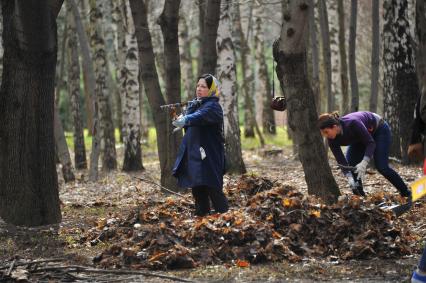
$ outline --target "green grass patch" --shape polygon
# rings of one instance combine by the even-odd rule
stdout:
[[[265,140],[265,144],[268,145],[280,147],[290,146],[293,142],[288,138],[287,131],[286,127],[277,127],[277,131],[276,135],[262,134]],[[156,131],[154,127],[150,127],[148,131],[148,139],[142,138],[141,142],[142,146],[143,153],[153,152],[157,152],[157,140]],[[241,126],[241,139],[242,149],[247,150],[253,149],[260,148],[261,144],[258,136],[257,135],[253,138],[248,138],[244,137],[244,130]],[[86,128],[84,131],[84,137],[86,150],[90,152],[91,148],[92,140],[92,136],[88,134],[88,130]],[[73,132],[66,132],[65,135],[68,146],[72,151],[74,149]],[[119,132],[117,128],[115,131],[116,144],[120,144],[119,139]]]
[[[261,129],[263,136],[266,145],[270,145],[280,147],[291,146],[292,142],[288,137],[287,133],[287,129],[284,127],[278,127],[276,128],[277,132],[276,135],[264,134],[263,133],[262,129]],[[261,145],[259,137],[256,135],[252,138],[248,138],[244,137],[244,130],[242,126],[240,130],[241,132],[241,137],[242,149],[245,150],[260,148]]]

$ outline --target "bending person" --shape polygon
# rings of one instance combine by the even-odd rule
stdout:
[[[323,114],[319,116],[318,123],[322,136],[328,139],[329,146],[338,163],[345,166],[356,166],[354,173],[345,168],[341,168],[343,172],[348,179],[349,184],[354,193],[360,195],[365,195],[362,185],[362,181],[365,175],[366,169],[370,159],[374,157],[375,165],[377,169],[399,192],[401,196],[408,197],[411,201],[411,192],[398,174],[389,165],[388,160],[391,141],[391,131],[387,123],[378,114],[366,111],[361,111],[348,114],[340,118],[337,112]],[[340,146],[348,146],[345,158]]]
[[[173,175],[177,177],[179,186],[185,188],[192,188],[192,192],[195,202],[195,214],[198,216],[204,216],[210,213],[210,200],[217,213],[222,213],[228,211],[228,202],[223,192],[224,156],[223,119],[223,112],[219,103],[218,80],[212,75],[206,74],[199,77],[196,89],[196,97],[202,102],[192,104],[188,109],[187,114],[173,121],[173,125],[185,129],[185,134],[183,138],[173,170]]]

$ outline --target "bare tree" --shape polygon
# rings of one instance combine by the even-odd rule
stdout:
[[[266,62],[265,53],[266,53],[264,43],[263,19],[265,14],[264,11],[264,4],[257,4],[256,7],[256,13],[254,38],[255,46],[255,54],[258,78],[257,83],[256,95],[259,97],[258,101],[260,112],[261,121],[263,128],[263,132],[269,134],[276,135],[276,130],[275,119],[273,111],[270,107],[270,99],[272,91],[269,77],[268,72],[268,67]]]
[[[309,26],[310,43],[312,62],[312,79],[311,83],[315,99],[316,108],[319,113],[321,111],[320,90],[319,64],[319,52],[317,36],[317,26],[315,22],[315,11],[314,0],[309,0],[308,2],[311,9],[309,9],[309,18],[308,16]]]
[[[107,170],[116,169],[117,167],[115,143],[115,130],[113,125],[111,108],[110,93],[107,87],[107,77],[108,73],[107,64],[107,59],[105,47],[104,34],[102,22],[104,1],[89,0],[91,9],[90,13],[91,31],[91,43],[93,50],[94,69],[96,78],[96,86],[95,90],[99,105],[100,135],[101,139],[102,161],[102,169]]]
[[[218,57],[218,62],[217,67],[218,77],[221,82],[221,97],[220,102],[222,106],[224,115],[224,127],[225,147],[226,165],[228,173],[233,173],[242,174],[246,171],[244,162],[242,156],[241,148],[240,131],[238,119],[238,98],[236,90],[236,64],[234,48],[232,40],[231,31],[230,8],[231,0],[223,0],[221,15],[218,30],[218,37],[216,42]]]
[[[89,175],[89,180],[94,181],[98,180],[98,166],[100,150],[100,139],[98,115],[98,101],[95,90],[96,89],[95,74],[92,62],[88,39],[85,31],[83,25],[75,0],[68,0],[71,4],[72,12],[74,16],[81,52],[83,60],[82,59],[83,70],[85,70],[85,84],[87,88],[87,93],[86,98],[89,96],[92,103],[89,108],[93,116],[92,125],[93,125],[92,132],[92,145],[90,158]]]
[[[190,29],[191,21],[194,5],[193,1],[185,1],[181,4],[183,9],[180,9],[181,13],[179,21],[179,42],[180,58],[182,73],[182,82],[184,91],[184,95],[183,100],[187,100],[191,99],[194,94],[194,86],[195,84],[194,79],[193,68],[192,64],[193,56],[191,50],[191,46]]]
[[[61,222],[61,216],[55,160],[54,119],[54,105],[55,71],[57,59],[57,33],[56,18],[62,5],[62,1],[15,0],[17,1],[2,1],[4,57],[3,79],[0,91],[0,111],[2,115],[2,122],[0,126],[0,215],[4,221],[15,225],[36,226],[57,223]]]
[[[134,23],[139,52],[140,68],[141,75],[148,100],[151,107],[157,136],[157,145],[160,162],[161,176],[161,184],[167,188],[177,190],[177,183],[171,172],[176,156],[177,147],[172,147],[177,143],[171,139],[176,139],[175,135],[171,137],[172,127],[169,119],[167,119],[166,114],[161,111],[160,106],[166,103],[162,94],[158,78],[157,70],[155,65],[153,48],[147,20],[147,7],[143,1],[134,0],[130,0],[130,4]],[[180,77],[176,79],[180,84]],[[180,56],[178,52],[176,56]]]
[[[418,47],[416,53],[417,71],[420,84],[420,88],[422,92],[426,92],[426,14],[425,5],[424,1],[416,1],[416,35],[418,43]]]
[[[216,41],[218,25],[219,25],[220,11],[220,0],[206,0],[206,9],[204,12],[203,18],[204,22],[203,33],[201,37],[201,69],[201,73],[207,73],[214,74],[216,69],[217,59],[216,47],[214,44]],[[202,20],[202,18],[199,19]]]
[[[372,33],[371,40],[372,44],[371,65],[371,83],[370,104],[369,109],[372,113],[377,111],[378,94],[379,86],[379,78],[380,56],[380,21],[379,8],[380,0],[372,0]]]
[[[345,17],[343,0],[337,0],[338,19],[339,25],[339,34],[338,39],[339,37],[340,71],[340,77],[342,97],[342,104],[341,108],[343,113],[347,113],[349,109],[348,110],[349,100],[348,77],[348,68],[346,50],[345,24]]]
[[[335,202],[340,194],[336,183],[332,175],[331,171],[327,158],[326,151],[322,144],[322,140],[317,125],[317,114],[315,106],[313,93],[307,77],[306,66],[306,49],[305,34],[307,31],[309,10],[311,7],[303,0],[295,0],[290,3],[289,11],[284,20],[279,41],[274,47],[274,57],[277,62],[277,74],[280,79],[286,86],[286,93],[288,100],[287,106],[289,125],[294,132],[299,146],[299,155],[304,171],[309,193],[320,197],[327,202]]]
[[[327,8],[325,0],[318,0],[319,6],[319,13],[320,25],[322,44],[322,50],[324,66],[325,70],[324,69],[325,83],[324,81],[325,89],[325,94],[327,98],[327,111],[331,112],[335,110],[335,99],[333,95],[331,87],[332,87],[332,79],[331,60],[330,39],[328,19],[327,12]]]
[[[121,95],[123,119],[123,131],[124,152],[123,171],[139,171],[144,169],[142,163],[142,156],[140,140],[141,136],[139,90],[139,64],[136,39],[134,26],[130,8],[128,1],[124,0],[122,3],[122,18],[126,20],[121,21],[122,25],[122,30],[125,35],[120,46],[121,54],[123,58],[119,61],[123,64],[120,69],[119,77],[121,88]]]
[[[73,118],[74,134],[73,132],[74,148],[74,161],[76,169],[87,169],[87,164],[85,148],[83,127],[81,110],[80,99],[80,71],[76,25],[74,16],[72,10],[72,1],[67,1],[66,4],[67,9],[68,35],[67,49],[68,57],[68,73],[67,71],[68,79],[68,91],[71,103],[71,110]]]
[[[351,0],[351,12],[350,21],[349,44],[349,72],[350,76],[351,94],[351,112],[355,112],[359,110],[359,100],[358,81],[356,69],[355,53],[356,49],[356,40],[357,18],[357,0]]]
[[[409,132],[409,127],[405,126],[411,124],[413,117],[412,112],[419,93],[417,77],[415,72],[414,63],[414,52],[412,46],[412,40],[409,27],[409,23],[407,19],[407,0],[396,1],[390,0],[384,1],[384,25],[383,29],[384,49],[383,55],[384,65],[384,101],[385,117],[393,131],[392,140],[390,151],[391,156],[402,159],[403,162],[409,162],[406,154],[410,137]]]

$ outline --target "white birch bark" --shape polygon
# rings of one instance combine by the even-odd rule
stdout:
[[[99,100],[100,120],[100,129],[102,157],[102,168],[106,170],[117,169],[115,142],[114,129],[112,121],[112,116],[110,102],[110,96],[107,87],[107,59],[105,47],[103,24],[102,26],[103,9],[104,1],[99,1],[91,0],[90,23],[91,21],[91,40],[93,51],[93,57],[96,80],[96,87],[95,91]]]
[[[337,0],[327,0],[328,10],[329,34],[330,40],[331,62],[331,93],[335,100],[335,107],[338,107],[334,110],[342,110],[337,108],[341,105],[341,91],[339,87],[340,83],[340,72],[339,68],[340,64],[339,51],[339,35],[338,31],[339,29],[337,5]]]
[[[135,35],[135,30],[128,0],[124,0],[123,6],[123,31],[125,35],[121,51],[125,60],[119,60],[125,64],[121,66],[119,78],[121,87],[121,95],[123,119],[123,139],[125,150],[123,166],[123,171],[137,171],[143,169],[142,162],[142,158],[140,142],[141,133],[140,124],[139,82],[138,78],[139,72],[139,63],[138,48]]]
[[[227,162],[228,172],[241,174],[245,172],[245,166],[242,157],[239,125],[238,120],[238,99],[236,91],[236,69],[234,49],[231,36],[230,4],[232,0],[223,0],[216,44],[218,57],[217,66],[217,70],[218,78],[221,82],[221,93],[220,102],[222,106],[224,114],[225,153]]]

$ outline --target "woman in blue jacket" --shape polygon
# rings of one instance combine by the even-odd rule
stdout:
[[[224,156],[223,119],[223,112],[219,102],[218,81],[212,74],[206,74],[199,77],[196,89],[196,95],[200,103],[194,103],[189,106],[186,114],[173,121],[173,125],[185,129],[185,134],[183,138],[173,170],[173,175],[177,177],[179,186],[185,188],[192,188],[192,192],[195,202],[195,214],[198,216],[204,216],[210,213],[210,200],[216,213],[222,213],[228,211],[228,202],[223,192]]]
[[[356,170],[352,172],[342,167],[343,172],[348,179],[349,184],[355,194],[365,195],[362,186],[362,180],[365,174],[367,166],[371,158],[374,158],[376,168],[399,192],[401,196],[411,198],[411,193],[407,186],[398,174],[389,165],[388,160],[391,141],[391,131],[387,123],[378,114],[366,111],[360,111],[348,114],[340,118],[336,112],[330,114],[328,113],[320,115],[318,122],[321,134],[328,139],[329,146],[338,163],[345,166],[355,166]],[[346,157],[342,153],[341,146],[348,146]],[[357,188],[355,179],[358,179],[359,186]]]

